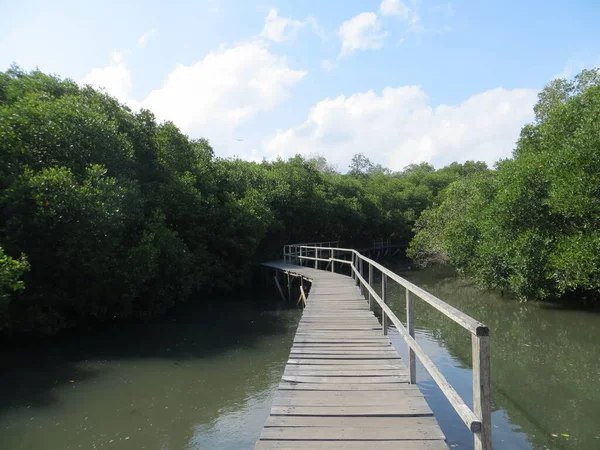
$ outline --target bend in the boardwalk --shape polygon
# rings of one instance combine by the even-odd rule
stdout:
[[[312,280],[312,285],[283,376],[261,435],[255,449],[313,449],[320,448],[434,450],[447,449],[444,436],[423,395],[417,387],[408,383],[407,368],[394,348],[351,277],[320,270],[278,262],[264,264],[271,268]]]

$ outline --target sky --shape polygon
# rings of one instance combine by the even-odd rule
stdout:
[[[397,171],[412,163],[428,162],[439,168],[454,161],[481,160],[491,165],[499,159],[510,157],[522,125],[532,121],[537,94],[554,77],[572,77],[584,68],[600,67],[600,3],[596,0],[543,0],[513,1],[471,0],[278,0],[253,2],[248,0],[138,1],[0,0],[0,71],[15,63],[25,69],[38,69],[102,89],[134,109],[150,109],[160,121],[172,121],[191,138],[207,137],[218,156],[260,160],[319,154],[345,172],[353,154],[363,153],[374,162]]]

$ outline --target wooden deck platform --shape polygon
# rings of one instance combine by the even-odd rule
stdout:
[[[299,324],[288,362],[256,449],[362,449],[447,450],[444,436],[423,395],[417,387],[408,383],[407,368],[394,348],[352,278],[331,272],[278,262],[264,264],[274,269],[312,279],[312,285],[305,310]]]

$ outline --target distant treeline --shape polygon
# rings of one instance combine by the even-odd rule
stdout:
[[[49,333],[90,320],[109,320],[128,317],[148,317],[161,313],[174,304],[216,290],[229,290],[248,283],[258,262],[276,256],[284,243],[340,239],[349,245],[364,245],[384,237],[408,241],[417,218],[448,185],[469,175],[485,179],[488,170],[484,163],[454,164],[436,171],[428,164],[415,165],[395,174],[373,163],[363,155],[355,155],[349,174],[340,174],[320,156],[259,163],[217,158],[206,139],[190,140],[172,122],[158,124],[150,111],[134,112],[106,94],[38,71],[27,73],[14,66],[0,76],[0,332],[28,331]]]
[[[489,287],[511,290],[524,299],[544,299],[583,300],[597,303],[600,299],[600,71],[584,70],[571,81],[555,79],[540,94],[535,110],[535,122],[524,127],[512,158],[497,163],[496,170],[482,171],[452,183],[434,200],[434,204],[422,213],[417,222],[416,233],[409,254],[423,262],[449,259],[458,269]]]

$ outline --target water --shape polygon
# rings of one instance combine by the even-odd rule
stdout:
[[[0,450],[139,449],[159,450],[236,449],[253,448],[268,414],[273,395],[282,375],[299,317],[299,312],[257,304],[255,297],[233,302],[224,299],[220,306],[198,302],[186,305],[168,316],[146,324],[124,324],[80,337],[67,336],[50,340],[42,345],[23,345],[0,351]]]
[[[218,303],[198,300],[148,324],[121,324],[99,331],[45,340],[42,344],[0,343],[0,450],[139,449],[158,450],[251,449],[259,436],[283,371],[299,317],[299,311],[278,309],[275,303],[259,304],[251,297],[233,302],[225,298]],[[545,304],[521,303],[494,292],[481,291],[454,276],[448,268],[401,272],[404,276],[490,326],[492,338],[493,436],[495,449],[522,449],[599,450],[600,442],[600,313],[555,308]],[[465,401],[472,402],[470,334],[422,302],[416,302],[417,339]],[[436,415],[452,449],[471,449],[473,438],[424,369],[418,365],[419,385]],[[404,291],[390,283],[390,307],[404,320]],[[406,344],[391,331],[392,340],[404,357]]]
[[[456,278],[451,268],[440,267],[419,271],[398,272],[404,277],[489,326],[491,331],[493,412],[492,417],[494,449],[557,449],[600,450],[600,316],[598,312],[563,309],[551,304],[523,303],[497,292],[479,290],[470,282]],[[467,403],[472,406],[471,340],[469,333],[424,302],[416,301],[416,339]],[[472,449],[472,436],[424,369],[418,365],[418,383],[440,423],[451,448]],[[404,321],[405,313],[405,294],[402,288],[390,285],[390,301],[392,310]],[[404,358],[407,352],[404,342],[397,334],[391,337]]]

